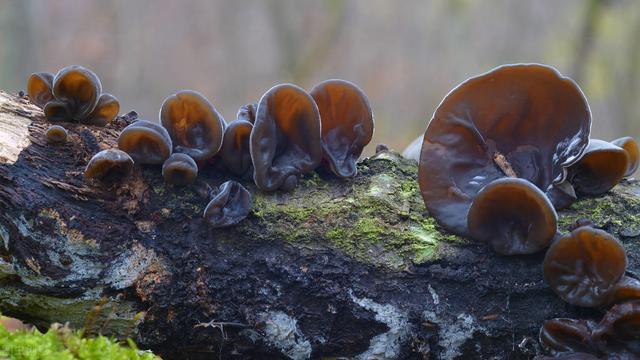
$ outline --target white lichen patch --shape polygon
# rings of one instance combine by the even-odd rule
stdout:
[[[350,292],[350,295],[353,302],[366,309],[375,312],[375,319],[380,322],[386,324],[389,329],[387,332],[377,335],[371,339],[369,348],[364,352],[355,357],[357,359],[374,359],[378,360],[391,359],[396,359],[400,352],[401,347],[409,332],[409,328],[408,315],[396,307],[390,304],[379,304],[368,298],[358,298]]]
[[[483,330],[483,327],[479,325],[472,315],[464,313],[459,314],[455,319],[451,320],[441,319],[436,312],[428,310],[423,313],[423,319],[439,327],[439,339],[438,343],[443,349],[441,356],[442,359],[453,359],[461,354],[460,348],[470,339],[472,339],[475,332]]]
[[[310,343],[301,332],[297,325],[297,320],[282,312],[276,311],[263,313],[260,315],[260,319],[265,325],[264,329],[265,339],[268,343],[277,348],[285,355],[292,359],[297,360],[306,359],[310,358],[312,352],[312,348]]]
[[[396,192],[396,187],[397,179],[387,174],[381,174],[371,177],[371,183],[368,190],[367,195],[378,198],[382,198],[385,199]]]
[[[9,244],[10,238],[8,230],[3,226],[0,223],[0,242],[1,240],[5,251],[9,251]]]
[[[31,143],[29,139],[29,127],[32,121],[26,116],[18,115],[15,103],[13,99],[5,93],[0,92],[0,121],[0,164],[13,164],[17,161],[22,150],[28,147]]]
[[[106,272],[103,282],[107,285],[116,289],[123,289],[133,284],[135,280],[142,276],[151,265],[155,263],[160,263],[160,260],[154,251],[146,248],[136,242],[130,249],[123,253],[114,260],[111,266]]]

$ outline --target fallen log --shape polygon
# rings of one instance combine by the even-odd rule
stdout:
[[[60,322],[119,337],[134,336],[140,345],[168,358],[294,358],[344,357],[366,359],[427,358],[431,359],[488,358],[529,359],[542,352],[536,338],[542,320],[561,316],[599,319],[601,312],[570,307],[553,294],[542,279],[542,254],[508,257],[496,255],[489,247],[444,232],[427,213],[416,183],[417,164],[389,150],[359,162],[357,178],[344,182],[324,173],[308,175],[293,192],[266,194],[244,181],[254,197],[254,207],[248,218],[232,228],[212,229],[201,219],[210,187],[230,178],[212,166],[206,167],[196,184],[183,190],[164,185],[159,167],[139,167],[127,181],[110,187],[85,181],[81,175],[90,157],[100,150],[114,147],[124,119],[104,128],[68,123],[69,141],[62,145],[47,144],[44,133],[49,125],[40,110],[23,97],[0,93],[0,312],[43,326]],[[562,231],[579,218],[587,217],[622,240],[628,252],[631,273],[640,270],[640,182],[628,179],[603,197],[582,199],[559,215]]]

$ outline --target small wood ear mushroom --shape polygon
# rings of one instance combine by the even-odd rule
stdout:
[[[595,139],[591,139],[587,148],[581,159],[574,165],[569,168],[569,172],[568,179],[578,193],[590,195],[599,195],[608,191],[618,184],[628,170],[628,163],[627,154],[625,150],[617,146],[605,141]]]
[[[164,100],[160,113],[161,124],[166,128],[173,143],[173,152],[185,153],[197,161],[205,160],[211,158],[217,154],[221,147],[224,128],[224,120],[211,103],[202,95],[196,91],[185,90],[169,96]]]
[[[84,173],[85,177],[98,180],[107,183],[109,183],[121,180],[127,177],[132,171],[134,163],[132,158],[126,152],[116,149],[107,149],[99,152],[92,157],[87,166]]]
[[[539,340],[544,349],[555,355],[564,353],[585,352],[594,352],[595,348],[592,342],[592,333],[597,324],[591,321],[581,320],[577,320],[566,318],[556,318],[544,322],[540,330],[539,336]]]
[[[613,144],[622,148],[626,151],[628,158],[628,165],[627,170],[625,174],[626,177],[630,176],[638,169],[640,162],[640,150],[637,143],[634,138],[628,137],[624,137],[612,141],[612,145]]]
[[[59,125],[52,125],[47,129],[46,134],[47,141],[51,143],[64,143],[67,141],[68,135],[67,130],[63,127]]]
[[[254,168],[254,182],[262,191],[291,190],[296,186],[299,175],[312,171],[319,165],[322,158],[322,151],[320,137],[320,117],[317,106],[312,97],[299,87],[291,84],[282,84],[273,87],[263,95],[258,105],[254,127],[250,137],[250,149],[252,161]]]
[[[368,99],[362,90],[354,84],[345,80],[334,79],[321,82],[312,88],[310,94],[314,99],[319,109],[321,121],[323,160],[335,175],[341,178],[347,178],[355,176],[357,172],[356,163],[366,145],[370,142],[373,135],[374,127],[373,114]]]
[[[490,243],[495,251],[504,255],[529,254],[537,252],[548,246],[553,239],[557,232],[557,217],[556,212],[544,193],[529,181],[517,178],[503,178],[494,181],[485,186],[476,196],[469,210],[468,217],[468,228],[472,238]]]
[[[220,186],[204,210],[204,218],[212,228],[216,228],[225,227],[237,224],[242,220],[247,217],[252,207],[252,196],[241,184],[235,181],[227,181]]]
[[[253,170],[251,159],[250,146],[250,136],[253,128],[253,124],[245,120],[238,119],[230,123],[225,129],[221,151],[221,157],[227,169],[239,176],[245,175]]]
[[[611,293],[606,305],[609,306],[629,301],[640,300],[640,281],[636,279],[627,276],[623,276],[623,278],[615,284],[614,288]]]
[[[594,331],[593,336],[593,340],[608,351],[625,348],[637,355],[640,354],[640,302],[636,301],[631,301],[625,303],[616,305],[607,312]]]
[[[161,164],[171,155],[172,143],[168,133],[163,127],[154,123],[144,120],[139,120],[124,128],[118,139],[118,148],[129,154],[137,164]]]
[[[116,118],[118,114],[120,109],[120,105],[118,100],[112,95],[107,93],[103,93],[98,100],[96,106],[90,115],[86,119],[85,123],[98,126],[104,126],[112,122]]]
[[[535,64],[503,65],[489,72],[467,80],[451,91],[436,109],[424,135],[419,164],[419,186],[428,211],[446,229],[458,235],[468,236],[467,214],[475,196],[484,186],[497,179],[508,176],[526,179],[545,192],[554,184],[559,184],[565,179],[567,167],[578,161],[588,143],[591,121],[590,110],[584,95],[576,84],[551,67]]]
[[[238,110],[236,118],[239,120],[244,120],[250,122],[252,125],[255,121],[255,119],[257,107],[257,103],[251,103],[243,106]]]
[[[53,99],[52,89],[53,85],[53,74],[45,72],[41,72],[39,73],[35,73],[30,76],[27,83],[27,92],[30,99],[36,106],[43,108],[47,103]]]
[[[574,305],[586,307],[598,307],[604,305],[609,299],[615,285],[623,277],[627,263],[627,258],[622,244],[615,238],[606,232],[589,226],[582,226],[557,240],[551,245],[546,254],[543,264],[544,278],[554,292],[565,301]]]
[[[166,183],[172,184],[178,186],[184,186],[192,184],[196,180],[198,173],[198,167],[195,161],[190,156],[180,153],[174,153],[165,161],[162,167],[162,174]]]

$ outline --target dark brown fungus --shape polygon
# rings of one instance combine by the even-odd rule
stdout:
[[[252,161],[254,168],[254,181],[260,190],[269,191],[274,191],[278,189],[288,190],[296,187],[298,175],[312,171],[319,165],[322,158],[322,150],[320,140],[320,115],[316,104],[312,97],[299,87],[291,84],[280,84],[272,88],[263,95],[258,105],[254,127],[250,137],[250,149]]]
[[[235,181],[227,181],[221,185],[213,195],[211,200],[206,207],[204,211],[204,218],[210,226],[215,228],[231,226],[236,224],[247,217],[252,207],[252,196],[241,184]]]
[[[634,300],[640,300],[640,281],[634,278],[624,276],[621,280],[616,283],[611,293],[606,305],[608,306]]]
[[[555,355],[564,353],[583,352],[594,352],[595,348],[592,342],[592,333],[597,324],[591,321],[583,320],[577,320],[565,318],[555,318],[544,322],[540,330],[539,336],[539,340],[544,349]]]
[[[595,342],[599,343],[601,347],[610,350],[624,348],[633,352],[637,355],[640,355],[640,302],[636,301],[631,301],[613,306],[605,315],[596,328],[593,333],[593,338]]]
[[[238,110],[236,118],[239,120],[244,120],[249,122],[253,124],[255,121],[256,111],[257,107],[257,103],[251,103],[243,106]]]
[[[503,178],[495,180],[484,187],[476,196],[469,210],[468,217],[468,227],[470,235],[477,240],[488,242],[496,252],[506,255],[527,254],[537,252],[548,246],[556,234],[557,230],[557,215],[552,205],[543,192],[527,180],[516,178]]]
[[[39,107],[42,108],[46,105],[46,103],[53,99],[52,89],[53,83],[53,74],[45,72],[41,72],[39,73],[35,73],[30,76],[27,83],[27,89],[28,95],[31,101],[32,102]]]
[[[195,161],[188,155],[180,153],[174,153],[165,161],[162,167],[162,174],[165,182],[178,186],[184,186],[192,184],[196,180],[198,173],[198,167]]]
[[[84,173],[85,177],[109,183],[121,180],[127,177],[132,171],[134,163],[132,158],[126,152],[116,149],[107,149],[99,152],[92,157],[87,166]]]
[[[368,99],[362,90],[354,84],[345,80],[334,79],[321,82],[312,88],[310,94],[314,99],[320,112],[323,156],[323,160],[335,175],[342,178],[354,177],[357,172],[356,163],[364,148],[370,141],[373,135],[374,127],[373,114]]]
[[[56,100],[55,106],[51,104],[47,104],[44,109],[46,116],[52,120],[69,121],[76,121],[81,122],[91,114],[95,107],[102,90],[101,82],[96,75],[90,70],[80,66],[73,65],[62,69],[57,73],[53,81],[52,93]],[[65,112],[68,117],[63,119],[58,117]],[[64,110],[58,108],[62,106]]]
[[[51,143],[63,143],[67,141],[68,135],[67,131],[64,127],[57,125],[52,125],[47,129],[46,134],[47,141]]]
[[[423,141],[419,165],[419,184],[427,209],[446,230],[462,235],[468,235],[467,214],[475,195],[490,182],[506,176],[515,176],[528,180],[544,192],[548,191],[551,185],[561,183],[567,174],[565,168],[577,161],[587,145],[590,131],[591,117],[587,101],[577,85],[551,67],[535,64],[503,65],[489,72],[465,81],[448,94],[437,108],[427,128]]]
[[[244,175],[252,171],[252,166],[249,141],[253,125],[249,121],[239,119],[230,123],[225,129],[221,151],[221,157],[227,169],[233,173],[240,176]]]
[[[187,154],[197,161],[209,159],[216,155],[220,149],[222,142],[224,127],[224,120],[211,103],[202,95],[196,91],[185,90],[169,96],[163,102],[160,113],[161,123],[167,130],[172,140],[174,151]]]
[[[128,153],[137,164],[161,164],[172,154],[172,142],[165,128],[157,124],[144,120],[139,120],[124,128],[118,139],[118,148]]]
[[[595,139],[591,139],[587,148],[581,159],[574,165],[569,168],[568,181],[571,182],[577,193],[591,195],[597,195],[605,193],[617,185],[624,176],[628,168],[628,164],[627,155],[625,150],[617,146],[605,141]]]
[[[582,226],[557,240],[551,245],[546,254],[543,264],[544,278],[554,292],[565,301],[571,304],[586,307],[596,307],[601,306],[607,302],[616,284],[624,274],[627,263],[627,258],[623,246],[616,238],[604,231],[587,226]]]
[[[613,144],[622,148],[626,151],[628,158],[628,166],[626,171],[625,176],[630,176],[638,169],[640,162],[640,150],[637,143],[634,138],[628,137],[624,137],[612,141]]]
[[[550,189],[546,193],[547,196],[554,205],[555,210],[562,210],[567,208],[578,198],[573,187],[569,181],[566,180],[560,183],[552,185]]]
[[[99,126],[104,126],[110,123],[115,119],[118,114],[120,109],[120,105],[118,100],[112,95],[107,93],[103,93],[100,97],[96,106],[92,112],[87,118],[86,123]]]

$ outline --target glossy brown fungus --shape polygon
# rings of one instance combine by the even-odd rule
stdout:
[[[628,163],[627,170],[625,174],[626,177],[631,176],[638,168],[640,164],[640,150],[637,142],[633,138],[629,137],[624,137],[612,141],[612,145],[613,144],[622,148],[626,151],[627,155]]]
[[[547,251],[543,264],[544,279],[553,291],[566,302],[574,305],[586,307],[596,307],[601,306],[607,302],[615,285],[622,277],[626,269],[627,259],[625,251],[621,243],[611,235],[604,231],[587,226],[582,226],[555,241]]]
[[[640,302],[636,301],[631,301],[613,306],[605,315],[596,328],[593,333],[593,340],[608,352],[615,349],[625,348],[640,356]]]
[[[118,114],[120,109],[120,105],[118,100],[112,95],[107,93],[103,93],[98,100],[96,106],[85,122],[92,125],[104,126],[112,122],[116,118]]]
[[[68,137],[68,133],[66,129],[63,127],[59,125],[52,125],[47,129],[46,134],[46,138],[48,142],[53,143],[64,143],[66,142]]]
[[[174,153],[165,161],[162,167],[162,174],[166,183],[178,186],[184,186],[192,184],[196,180],[198,173],[198,167],[195,161],[188,155],[180,153]]]
[[[235,181],[227,181],[220,186],[217,190],[212,193],[212,199],[205,208],[203,217],[211,227],[216,228],[231,226],[238,223],[247,217],[252,207],[252,196],[241,184]]]
[[[629,301],[640,300],[640,280],[628,276],[624,276],[621,280],[616,283],[613,290],[612,290],[608,300],[605,306],[609,306]]]
[[[544,322],[540,330],[539,337],[540,343],[544,349],[555,355],[565,353],[582,352],[586,352],[590,353],[595,351],[595,347],[592,341],[592,333],[597,324],[591,321],[583,320],[577,320],[565,318],[555,318]]]
[[[488,183],[506,176],[518,177],[528,180],[545,193],[553,185],[563,181],[566,174],[565,168],[578,161],[588,142],[591,120],[591,115],[586,99],[577,85],[551,67],[535,64],[503,65],[489,72],[465,81],[449,93],[436,109],[424,136],[419,164],[419,185],[428,210],[445,229],[460,235],[468,235],[467,215],[474,197]]]
[[[552,205],[543,192],[527,180],[516,178],[501,178],[493,181],[480,190],[474,199],[468,214],[468,227],[471,237],[477,240],[488,242],[496,252],[505,255],[528,254],[542,250],[550,244],[557,232],[557,215]]]
[[[322,158],[322,150],[320,136],[320,115],[316,104],[312,97],[299,87],[291,84],[280,84],[267,91],[262,97],[258,104],[254,126],[250,139],[250,149],[252,161],[254,168],[254,182],[262,191],[288,190],[293,189],[297,183],[297,176],[312,171],[319,165]]]
[[[200,93],[188,89],[169,96],[163,102],[160,113],[161,124],[166,128],[173,143],[173,151],[187,154],[197,161],[209,159],[216,155],[220,149],[222,142],[224,127],[224,120],[211,103]]]
[[[161,164],[172,154],[172,142],[165,128],[157,124],[144,120],[139,120],[124,128],[118,139],[118,148],[129,154],[137,164]]]
[[[569,168],[568,175],[568,180],[579,194],[594,195],[599,195],[608,191],[618,184],[628,170],[628,164],[627,155],[625,150],[611,143],[605,141],[594,139],[590,139],[589,144],[582,158],[574,165]]]
[[[126,152],[116,149],[107,149],[99,152],[92,157],[87,166],[84,173],[85,177],[108,183],[121,180],[127,177],[132,171],[134,163],[132,158]]]
[[[251,103],[243,106],[238,110],[236,118],[239,120],[244,120],[250,122],[252,125],[255,121],[255,119],[257,107],[257,103]]]
[[[52,89],[53,85],[53,74],[45,72],[41,72],[39,73],[35,73],[30,76],[27,83],[27,91],[30,101],[42,109],[47,103],[53,99]]]
[[[577,198],[575,190],[569,181],[566,180],[558,184],[553,184],[546,194],[556,210],[562,210],[568,208]]]
[[[221,151],[221,157],[227,169],[236,175],[241,176],[252,172],[253,170],[251,159],[250,146],[250,137],[253,127],[252,123],[245,120],[238,119],[230,123],[225,129]]]
[[[335,175],[341,178],[346,178],[355,176],[357,172],[356,163],[366,145],[370,142],[373,135],[374,127],[373,114],[368,99],[362,90],[354,84],[345,80],[331,79],[322,82],[313,87],[310,93],[317,105],[320,113],[321,125],[323,160]]]

